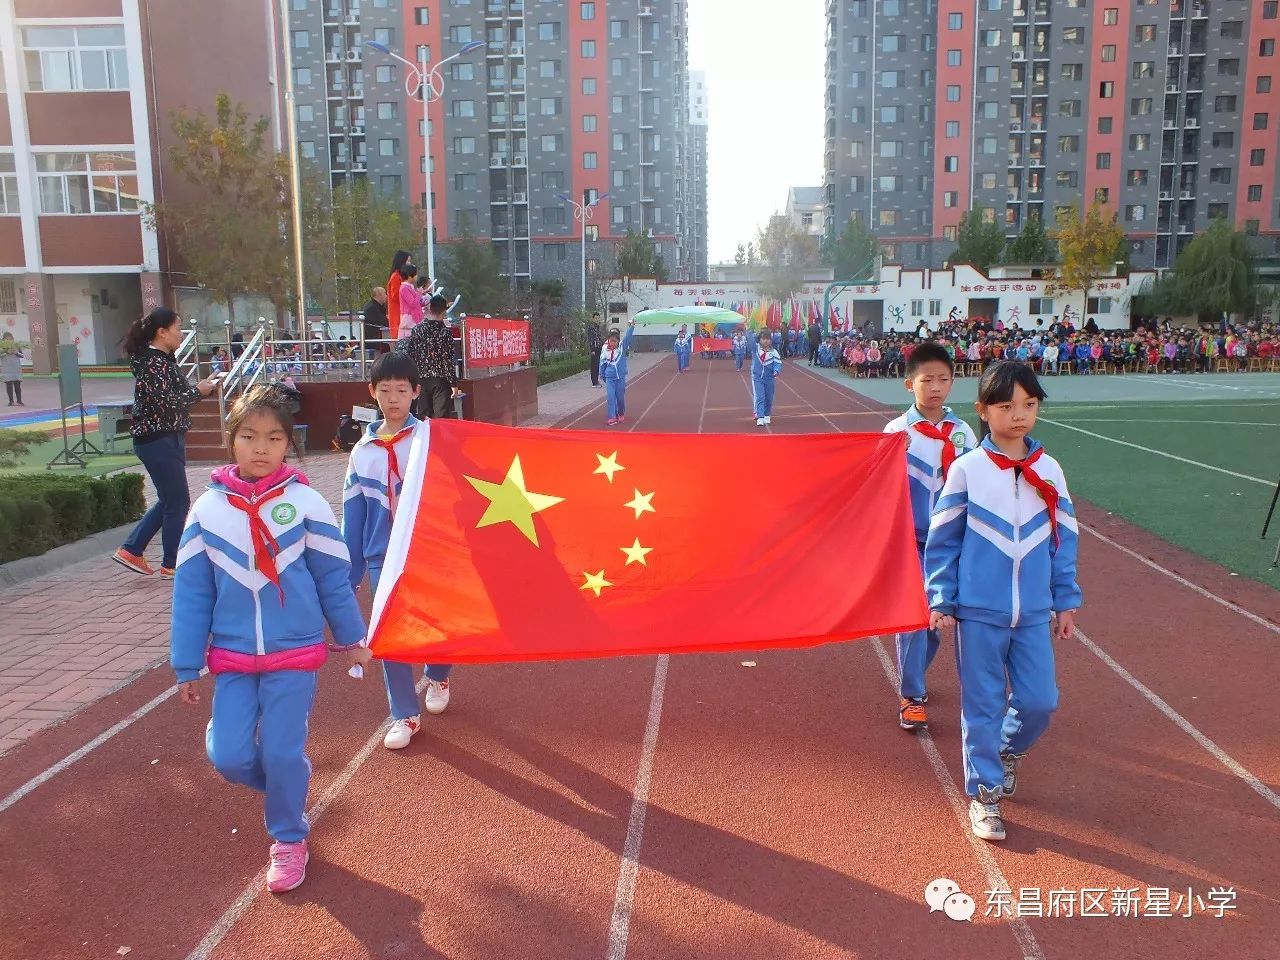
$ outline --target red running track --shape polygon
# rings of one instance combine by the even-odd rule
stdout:
[[[282,898],[260,892],[255,880],[267,852],[258,799],[221,782],[202,755],[206,712],[167,699],[15,801],[13,792],[171,688],[163,667],[0,759],[0,958],[144,957],[295,958],[873,958],[1280,957],[1280,729],[1273,683],[1280,603],[1267,588],[1228,581],[1224,572],[1085,507],[1082,547],[1085,640],[1058,646],[1062,709],[1025,767],[1017,799],[1005,804],[1011,837],[999,846],[973,841],[959,819],[957,691],[949,644],[931,671],[931,737],[898,731],[889,641],[865,641],[800,651],[459,668],[452,707],[398,754],[380,748],[385,701],[377,680],[356,684],[335,664],[326,669],[313,720],[315,830],[308,883]],[[632,381],[626,430],[766,433],[751,424],[749,382],[726,361],[698,361],[682,376],[669,359]],[[1226,917],[985,917],[988,888],[1071,890],[1076,911],[1081,888],[1207,893],[1215,885],[1236,892]],[[879,430],[884,409],[789,362],[778,390],[772,432]],[[927,911],[922,890],[937,876],[954,880],[978,902],[971,925]],[[601,429],[604,413],[590,408],[562,426]]]

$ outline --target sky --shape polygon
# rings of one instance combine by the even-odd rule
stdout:
[[[747,243],[774,212],[782,212],[790,186],[819,186],[822,180],[824,103],[825,13],[823,0],[688,0],[689,69],[707,72],[709,118],[708,175],[709,256],[710,262],[732,261],[738,243]]]

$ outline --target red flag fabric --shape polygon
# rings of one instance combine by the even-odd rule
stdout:
[[[376,657],[403,662],[474,663],[805,646],[922,628],[928,617],[903,464],[906,434],[773,435],[628,434],[514,429],[466,421],[431,420],[415,439],[375,605],[371,645]],[[711,478],[717,491],[733,491],[729,517],[707,498]]]

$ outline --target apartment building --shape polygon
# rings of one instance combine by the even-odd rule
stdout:
[[[788,191],[784,214],[794,229],[820,241],[826,234],[826,208],[822,187],[791,187]]]
[[[705,280],[708,276],[708,117],[709,105],[705,71],[690,71],[688,103],[689,107],[687,197],[688,212],[686,216],[688,240],[686,247],[686,262],[680,277],[689,280]]]
[[[449,241],[467,232],[491,241],[514,291],[538,279],[562,279],[571,304],[577,304],[583,229],[562,194],[582,203],[600,198],[585,226],[587,272],[611,271],[614,245],[630,230],[650,237],[672,270],[688,262],[687,26],[684,0],[288,0],[298,147],[302,161],[318,164],[336,183],[345,177],[364,177],[379,188],[425,206],[427,180],[422,109],[407,66],[365,45],[374,40],[412,61],[434,64],[479,40],[485,46],[450,63],[443,72],[440,97],[431,101],[431,197],[438,254],[445,255]]]
[[[1220,216],[1255,237],[1258,253],[1280,255],[1280,201],[1275,186],[1280,167],[1280,18],[1270,0],[828,0],[824,201],[828,217],[838,226],[859,216],[880,236],[890,260],[912,267],[939,266],[953,247],[958,224],[970,208],[1003,225],[1012,238],[1032,216],[1052,225],[1059,210],[1103,199],[1117,214],[1126,234],[1134,267],[1167,268],[1196,233]]]

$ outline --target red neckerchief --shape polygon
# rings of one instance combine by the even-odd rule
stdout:
[[[992,461],[1002,470],[1018,468],[1045,502],[1055,546],[1059,546],[1060,540],[1058,530],[1056,513],[1060,495],[1056,488],[1034,471],[1033,466],[1044,453],[1044,447],[1039,448],[1023,460],[1012,460],[1003,454],[984,447],[984,451]]]
[[[238,493],[226,491],[227,500],[234,507],[248,515],[255,566],[277,588],[282,607],[284,603],[284,595],[274,558],[281,552],[278,543],[260,515],[260,509],[268,502],[282,496],[286,487],[282,485],[260,496],[246,497]]]
[[[915,430],[923,436],[930,439],[942,441],[941,463],[943,478],[945,480],[952,465],[958,456],[950,437],[955,426],[954,422],[945,420],[935,425],[926,420],[918,420],[913,425]]]
[[[608,363],[612,364],[616,362],[617,351],[618,350],[611,348],[607,360]]]
[[[760,361],[763,366],[767,364],[767,359],[770,352],[766,351],[761,353],[760,357]]]
[[[395,511],[397,498],[396,489],[396,481],[403,479],[401,473],[395,446],[397,442],[412,433],[414,427],[410,425],[403,428],[393,436],[386,438],[375,435],[371,442],[387,451],[387,491],[389,506],[393,516]]]

